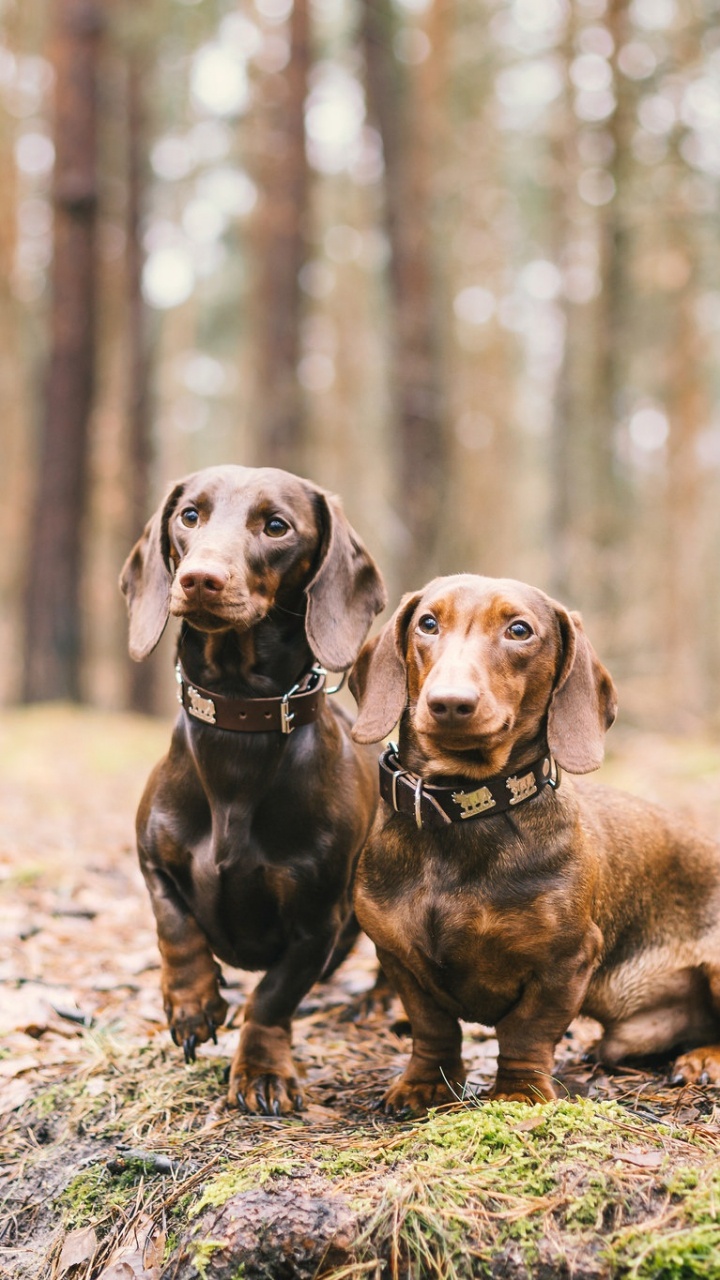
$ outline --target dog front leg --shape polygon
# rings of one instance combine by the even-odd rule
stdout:
[[[420,985],[410,970],[389,953],[378,948],[378,956],[383,972],[400,996],[412,1029],[412,1055],[403,1073],[392,1082],[383,1099],[383,1109],[387,1115],[422,1113],[430,1107],[457,1101],[466,1078],[461,1056],[462,1034],[458,1019],[441,1007]]]
[[[266,973],[247,1002],[239,1043],[231,1067],[228,1095],[228,1103],[246,1112],[279,1115],[302,1109],[303,1098],[291,1052],[291,1018],[301,1000],[321,974],[331,952],[336,933],[334,929],[311,937],[306,934],[291,941],[281,960]]]
[[[154,868],[142,866],[149,891],[157,928],[158,943],[161,959],[161,985],[164,1007],[173,1041],[183,1047],[186,1061],[194,1061],[196,1045],[216,1037],[216,1029],[224,1023],[229,1006],[219,993],[219,969],[204,934],[165,876]]]
[[[499,1049],[497,1075],[491,1097],[498,1099],[534,1102],[552,1101],[557,1097],[553,1081],[554,1054],[557,1043],[571,1022],[579,1013],[595,964],[599,943],[593,934],[581,955],[564,964],[557,964],[551,973],[540,977],[533,974],[526,983],[520,1001],[496,1026]]]

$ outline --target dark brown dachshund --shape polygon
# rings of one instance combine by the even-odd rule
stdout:
[[[214,955],[236,968],[267,971],[248,1002],[230,1076],[229,1101],[247,1111],[283,1113],[303,1103],[291,1055],[291,1018],[302,996],[352,943],[354,918],[349,908],[349,874],[373,819],[378,796],[374,754],[353,745],[349,717],[327,702],[317,661],[336,672],[352,665],[374,615],[384,607],[385,593],[378,570],[334,499],[310,483],[280,470],[222,466],[200,471],[174,485],[127,560],[120,579],[130,613],[130,655],[139,662],[157,645],[170,613],[181,618],[178,673],[182,704],[169,752],[152,773],[137,812],[139,858],[157,922],[164,1003],[173,1039],[193,1058],[196,1044],[213,1036],[227,1014]]]
[[[621,792],[560,777],[558,767],[576,774],[597,769],[616,708],[615,689],[583,632],[580,619],[536,589],[516,581],[462,575],[437,579],[405,599],[379,636],[365,644],[350,682],[361,707],[353,733],[360,742],[378,742],[400,718],[399,747],[381,756],[382,803],[356,873],[356,911],[361,925],[375,942],[383,969],[400,994],[413,1028],[413,1050],[408,1066],[385,1095],[386,1111],[419,1110],[451,1099],[464,1080],[459,1019],[495,1026],[500,1050],[494,1097],[530,1100],[552,1099],[554,1046],[580,1011],[600,1021],[605,1031],[597,1053],[603,1062],[711,1042],[676,1062],[677,1079],[720,1082],[720,846],[658,808]]]

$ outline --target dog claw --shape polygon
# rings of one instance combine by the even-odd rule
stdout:
[[[685,1078],[681,1073],[677,1073],[671,1077],[669,1082],[671,1086],[681,1086],[686,1083]]]
[[[248,1108],[243,1094],[239,1092],[237,1094],[237,1104],[238,1110],[245,1114],[249,1113],[248,1112]]]
[[[272,1113],[277,1117],[281,1117],[281,1111],[279,1099],[275,1099],[272,1104]]]
[[[217,1035],[217,1030],[215,1025],[212,1020],[208,1020],[207,1024],[210,1034],[210,1036],[214,1044],[216,1045],[218,1044]]]
[[[710,1084],[710,1078],[709,1074],[707,1070],[703,1070],[700,1074],[698,1078],[698,1083],[704,1086]]]
[[[260,1089],[256,1089],[255,1095],[258,1107],[263,1115],[269,1115],[269,1109],[266,1098]]]
[[[303,1096],[299,1094],[296,1094],[293,1101],[293,1105],[295,1110],[299,1112],[304,1110]]]
[[[196,1061],[196,1054],[195,1052],[197,1041],[195,1034],[191,1034],[184,1040],[183,1045],[184,1054],[186,1063],[190,1063]]]
[[[178,1047],[180,1043],[175,1027],[171,1026],[170,1028],[170,1032],[173,1043]]]

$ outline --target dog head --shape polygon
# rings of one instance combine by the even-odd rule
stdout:
[[[435,579],[422,591],[407,595],[380,634],[364,645],[349,682],[360,706],[353,734],[361,742],[381,741],[400,718],[433,774],[498,773],[521,752],[545,744],[560,765],[571,773],[587,773],[598,767],[604,755],[604,735],[616,716],[616,694],[611,678],[594,653],[578,614],[572,613],[538,589],[514,580],[461,575]]]
[[[345,670],[354,660],[373,618],[387,603],[383,583],[375,563],[346,518],[338,499],[306,480],[277,469],[228,466],[208,467],[173,484],[126,560],[119,580],[130,612],[130,654],[136,662],[148,657],[159,641],[171,613],[199,631],[249,630],[276,608],[304,615],[306,636],[314,657],[331,670]]]

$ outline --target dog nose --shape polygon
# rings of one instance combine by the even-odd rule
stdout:
[[[471,686],[447,688],[438,687],[429,693],[427,699],[427,705],[434,719],[443,725],[460,725],[471,717],[477,708],[479,700],[479,695]]]
[[[228,573],[217,567],[184,571],[180,576],[179,582],[186,596],[216,595],[220,593],[226,585],[228,580]]]

